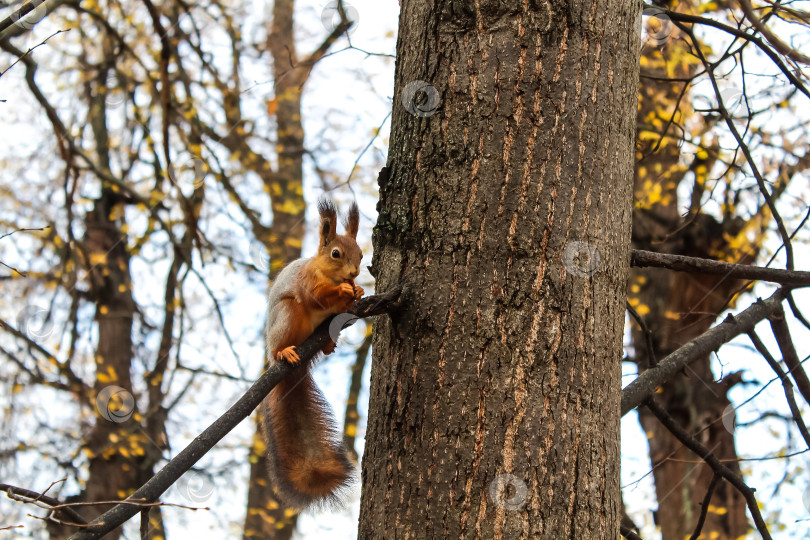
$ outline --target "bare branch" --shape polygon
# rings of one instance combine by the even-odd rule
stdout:
[[[755,325],[778,311],[786,294],[783,289],[779,289],[767,300],[759,300],[737,316],[729,315],[724,322],[714,327],[685,344],[659,362],[656,367],[648,369],[622,390],[621,411],[622,416],[640,405],[654,393],[658,387],[667,382],[685,366],[695,360],[718,349],[736,336],[752,330]]]
[[[631,254],[631,266],[638,267],[659,267],[677,271],[692,272],[725,276],[738,279],[746,279],[772,282],[799,287],[810,286],[810,272],[768,268],[741,264],[728,263],[701,258],[670,254],[659,253],[634,249]]]
[[[810,97],[810,91],[782,60],[777,52],[770,47],[757,36],[715,20],[710,18],[682,13],[671,10],[665,10],[655,7],[659,10],[664,13],[675,23],[681,22],[691,24],[700,24],[713,27],[745,40],[752,42],[770,58],[793,85],[806,96]],[[677,25],[687,33],[689,31],[681,25]]]
[[[763,539],[768,540],[772,539],[760,512],[758,504],[754,494],[754,490],[747,486],[741,478],[725,465],[711,452],[685,430],[671,417],[667,411],[657,404],[651,398],[644,403],[647,407],[659,420],[681,443],[703,459],[717,475],[721,476],[738,489],[745,499],[748,507],[757,529]]]
[[[777,361],[773,357],[754,331],[748,332],[748,334],[758,352],[763,356],[769,365],[779,378],[782,384],[786,398],[794,420],[801,434],[810,449],[810,434],[807,429],[795,400],[792,383]]]
[[[707,516],[711,499],[718,483],[722,480],[721,476],[715,473],[704,498],[701,505],[701,511],[694,531],[689,540],[698,540]]]
[[[0,41],[7,39],[7,38],[21,35],[30,30],[34,24],[49,14],[62,5],[74,0],[34,0],[25,3],[3,20],[0,23]],[[38,17],[37,21],[31,20],[26,20],[27,16],[39,8],[44,4],[43,10],[34,14],[33,17]]]
[[[749,0],[737,0],[737,1],[745,16],[756,30],[760,32],[771,45],[780,53],[794,61],[803,64],[810,65],[810,58],[784,42],[765,24],[762,21],[754,12],[753,8]]]
[[[785,314],[781,306],[779,310],[769,317],[772,329],[786,365],[798,389],[807,403],[810,403],[810,381],[800,361],[796,350],[793,344],[788,326],[785,319]]]
[[[142,506],[126,503],[134,500],[153,503],[175,482],[218,442],[243,420],[248,417],[275,385],[295,369],[307,369],[311,361],[332,338],[330,334],[330,324],[334,317],[330,317],[322,323],[304,343],[296,348],[301,361],[294,366],[286,363],[278,362],[272,364],[234,405],[214,422],[140,488],[124,501],[97,518],[85,529],[72,536],[70,540],[87,540],[100,538],[137,514]],[[399,308],[400,287],[386,293],[364,298],[356,302],[348,312],[360,318],[391,312]]]
[[[86,520],[72,508],[65,505],[57,499],[46,495],[45,492],[41,493],[7,484],[0,483],[0,491],[4,491],[10,499],[25,503],[33,504],[39,502],[49,506],[63,513],[75,523],[80,524],[85,524]],[[52,482],[48,489],[53,486]]]

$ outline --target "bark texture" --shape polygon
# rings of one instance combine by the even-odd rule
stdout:
[[[619,530],[619,400],[625,289],[628,274],[639,35],[634,28],[640,5],[634,1],[452,2],[404,1],[400,20],[391,144],[388,166],[380,174],[379,220],[374,232],[374,270],[380,292],[405,282],[405,311],[375,323],[371,393],[359,531],[359,538],[616,538]]]

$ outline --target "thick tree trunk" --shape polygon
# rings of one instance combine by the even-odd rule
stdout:
[[[380,176],[380,214],[374,233],[374,270],[380,292],[405,281],[405,311],[375,323],[371,397],[364,461],[359,537],[616,538],[620,519],[619,460],[620,368],[630,233],[634,128],[638,71],[637,1],[591,1],[431,3],[405,0],[400,19],[390,160]]]

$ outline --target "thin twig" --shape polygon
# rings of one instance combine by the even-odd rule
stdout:
[[[725,465],[711,452],[702,444],[693,437],[673,419],[665,409],[660,406],[652,399],[648,399],[644,404],[672,434],[687,448],[702,458],[713,471],[731,483],[744,497],[757,529],[764,540],[772,540],[760,511],[757,500],[754,495],[754,490],[747,486],[741,478]]]

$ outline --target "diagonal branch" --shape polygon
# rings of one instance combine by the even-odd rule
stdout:
[[[296,348],[301,361],[295,366],[285,363],[273,363],[234,405],[215,421],[140,488],[124,501],[98,517],[86,528],[72,536],[70,540],[87,540],[100,538],[137,514],[142,505],[154,503],[177,480],[255,409],[270,391],[286,376],[296,369],[307,369],[311,361],[332,338],[335,329],[330,329],[330,324],[334,317],[330,317],[320,325],[306,341]],[[348,311],[359,319],[394,311],[399,308],[400,287],[386,293],[360,299]]]
[[[767,300],[759,300],[741,313],[735,316],[729,315],[724,322],[714,327],[685,344],[659,362],[656,366],[645,371],[622,391],[621,412],[623,416],[643,403],[660,387],[691,362],[717,349],[738,335],[751,331],[757,323],[778,312],[781,308],[781,304],[786,294],[785,290],[780,288]]]
[[[770,535],[760,512],[758,503],[754,495],[754,490],[746,485],[740,476],[735,473],[724,464],[707,448],[693,437],[670,416],[668,412],[652,399],[648,399],[645,403],[647,407],[670,432],[685,446],[700,457],[710,466],[714,473],[729,481],[744,497],[757,529],[763,539],[770,540]]]
[[[779,348],[782,353],[783,359],[799,391],[802,395],[807,403],[810,403],[810,380],[805,372],[793,343],[788,326],[786,322],[784,309],[780,309],[769,318],[770,323]]]
[[[810,65],[810,58],[781,40],[756,14],[749,0],[738,0],[739,5],[746,17],[755,29],[760,32],[771,45],[780,53],[794,61],[806,65]]]
[[[21,35],[28,31],[38,22],[62,5],[75,1],[76,0],[33,0],[25,3],[7,17],[0,21],[0,41],[13,37]],[[40,8],[44,4],[43,10],[34,14],[33,17],[38,17],[37,21],[24,19],[29,14]]]
[[[794,397],[793,386],[787,375],[759,338],[755,331],[751,330],[748,334],[758,352],[764,357],[766,361],[779,378],[782,384],[786,399],[792,414],[794,420],[801,434],[810,449],[810,434],[804,422]]]

